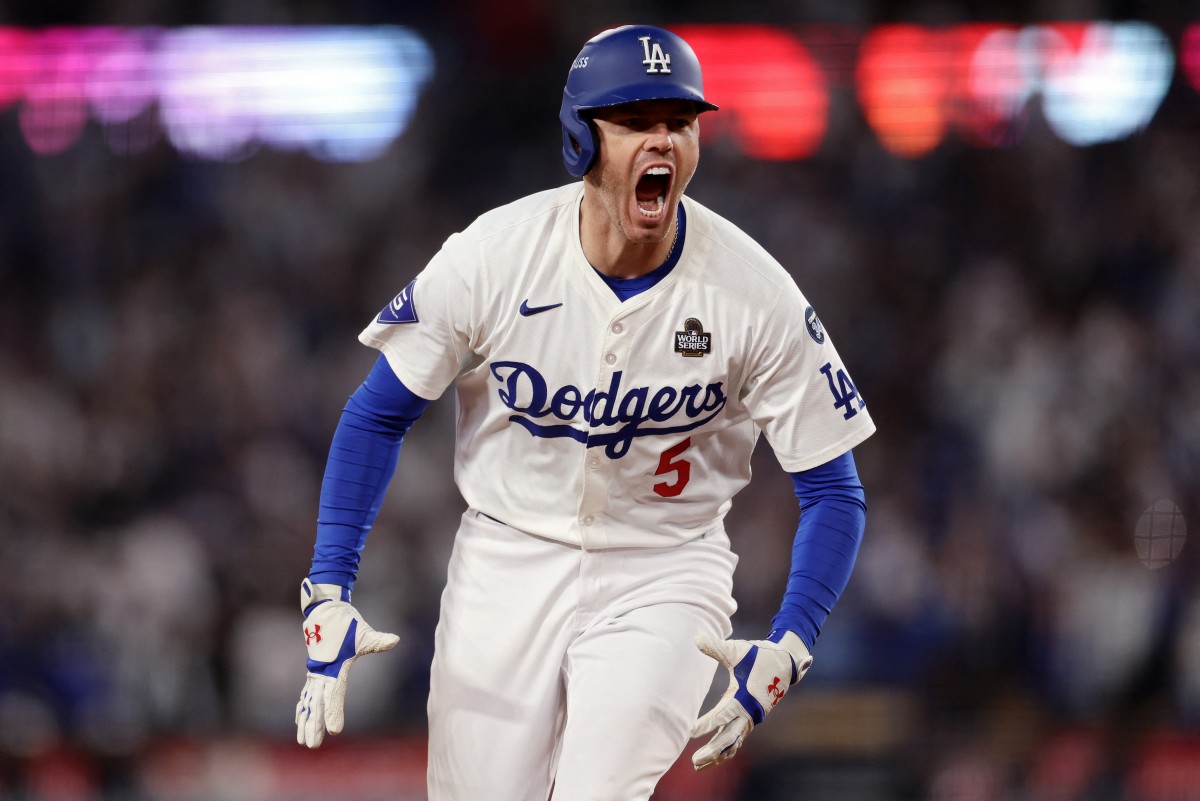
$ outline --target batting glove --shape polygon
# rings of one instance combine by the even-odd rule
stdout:
[[[306,681],[296,708],[297,742],[310,748],[319,748],[327,732],[334,736],[342,731],[344,723],[344,703],[350,669],[360,655],[389,651],[400,641],[397,635],[374,630],[350,603],[349,589],[333,584],[314,584],[306,578],[301,585],[301,608],[305,616],[303,627],[308,652]]]
[[[695,738],[716,731],[711,740],[693,754],[692,761],[697,772],[732,759],[752,729],[761,722],[784,695],[788,688],[801,680],[813,661],[808,649],[797,635],[789,631],[777,642],[766,640],[718,640],[703,636],[695,637],[696,647],[725,667],[729,674],[729,683],[724,695],[711,710],[699,718],[692,726],[691,737]]]

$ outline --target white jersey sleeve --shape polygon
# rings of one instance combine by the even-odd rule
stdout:
[[[865,403],[813,308],[792,281],[781,285],[778,301],[767,315],[755,348],[753,367],[743,388],[743,403],[773,449],[781,465],[790,473],[818,466],[844,453],[867,438],[875,429]]]
[[[463,273],[469,262],[470,243],[464,234],[458,233],[451,236],[419,275],[406,286],[360,335],[360,341],[381,351],[396,374],[408,389],[425,399],[434,400],[452,383],[469,361],[473,326],[470,317],[472,286]]]

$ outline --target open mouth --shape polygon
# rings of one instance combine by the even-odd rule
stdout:
[[[671,184],[671,172],[669,168],[664,166],[656,166],[649,169],[639,178],[635,190],[636,204],[641,215],[648,219],[657,219],[663,215],[665,207],[665,200]]]

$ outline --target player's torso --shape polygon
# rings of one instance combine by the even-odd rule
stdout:
[[[481,246],[482,271],[473,301],[477,321],[470,346],[473,357],[457,383],[458,415],[457,476],[467,502],[521,529],[591,547],[666,544],[694,537],[723,517],[733,494],[749,480],[749,459],[758,433],[740,400],[761,317],[772,298],[739,264],[725,263],[701,231],[689,231],[679,263],[658,285],[622,303],[582,257],[573,209],[560,220],[491,235]]]

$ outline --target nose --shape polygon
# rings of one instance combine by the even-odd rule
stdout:
[[[655,125],[647,130],[647,134],[643,149],[647,151],[670,152],[673,148],[673,140],[670,129],[665,122]]]

